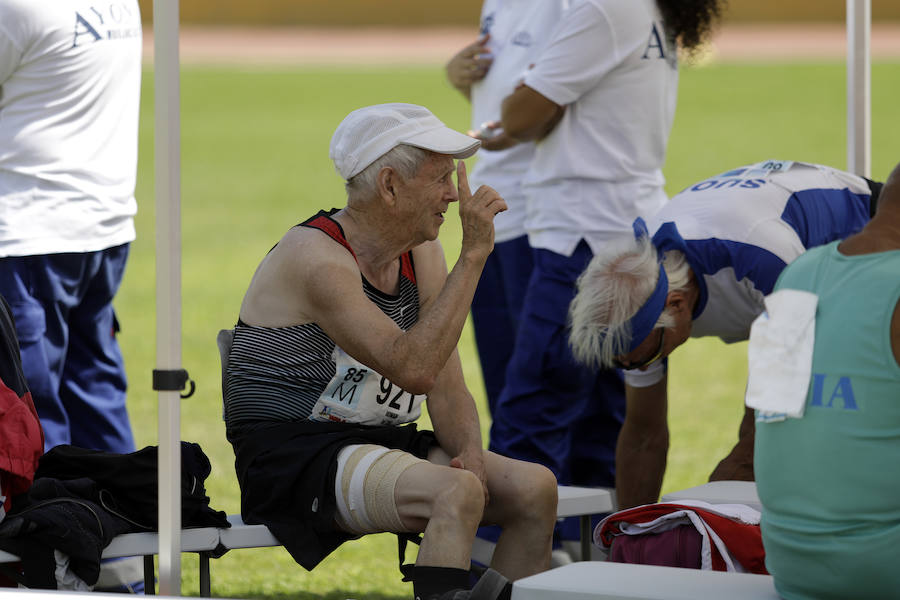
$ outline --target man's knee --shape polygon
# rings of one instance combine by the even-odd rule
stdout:
[[[557,479],[550,469],[538,464],[528,463],[528,468],[522,483],[525,487],[522,494],[523,500],[529,506],[536,517],[547,518],[555,521],[558,503],[558,490]]]
[[[482,482],[473,472],[462,469],[451,469],[435,491],[431,518],[442,518],[455,520],[476,526],[481,521],[485,505],[484,490]]]
[[[511,461],[512,466],[508,475],[506,495],[503,504],[500,508],[505,518],[511,522],[521,520],[555,522],[558,502],[558,492],[557,479],[549,469],[540,464],[521,461]]]

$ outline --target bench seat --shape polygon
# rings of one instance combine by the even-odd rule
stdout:
[[[669,567],[594,561],[569,564],[518,580],[513,585],[511,600],[543,600],[550,598],[557,600],[692,600],[718,598],[732,600],[778,600],[772,576],[743,573],[736,573]]]

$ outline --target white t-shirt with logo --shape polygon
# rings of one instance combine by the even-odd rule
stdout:
[[[141,18],[137,0],[116,0],[100,3],[83,0],[5,0],[0,3],[0,257],[100,250],[134,240],[133,217],[137,211],[134,195],[137,163],[137,142],[142,40]]]
[[[494,60],[485,77],[471,86],[472,118],[471,127],[476,130],[485,122],[500,121],[501,103],[523,79],[528,68],[536,59],[539,51],[548,40],[553,29],[558,23],[569,0],[485,0],[482,8],[480,32],[490,34],[487,47]],[[508,210],[498,214],[494,220],[496,242],[503,242],[525,235],[525,198],[520,186],[534,154],[534,143],[529,141],[501,151],[479,150],[476,164],[470,177],[474,189],[481,185],[488,185],[497,190],[507,203]]]
[[[630,229],[635,217],[652,214],[666,202],[662,169],[676,104],[678,72],[675,45],[669,41],[655,0],[576,0],[565,13],[552,38],[525,77],[525,84],[567,110],[553,131],[536,145],[535,157],[525,179],[527,198],[526,227],[531,245],[569,256],[582,238],[596,251],[610,235]]]

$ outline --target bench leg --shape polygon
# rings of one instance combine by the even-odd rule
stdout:
[[[144,580],[145,588],[144,595],[155,595],[155,580],[154,555],[146,555],[143,557],[144,565]]]
[[[199,592],[201,597],[209,598],[211,596],[210,573],[210,554],[207,552],[199,552]]]
[[[580,530],[581,552],[581,561],[591,560],[591,515],[582,515],[580,518]]]

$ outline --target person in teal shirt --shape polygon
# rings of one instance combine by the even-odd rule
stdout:
[[[899,598],[900,592],[900,392],[900,164],[886,182],[876,214],[860,232],[844,240],[810,250],[784,269],[775,288],[809,291],[817,295],[811,374],[803,417],[769,421],[756,418],[755,473],[762,509],[761,527],[767,568],[774,577],[776,590],[785,599],[806,598]]]

